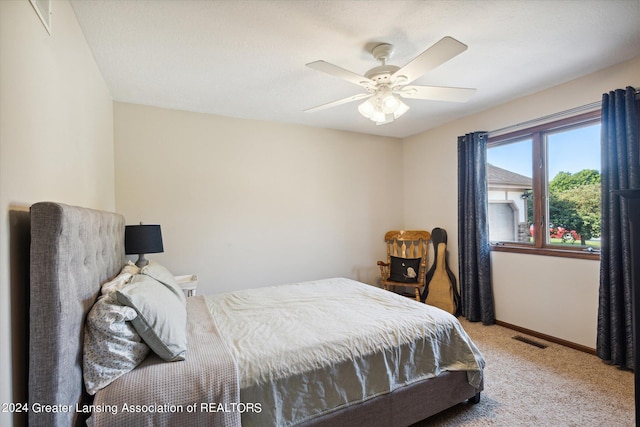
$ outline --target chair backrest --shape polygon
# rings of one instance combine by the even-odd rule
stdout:
[[[385,241],[387,244],[387,263],[391,263],[391,256],[403,258],[421,258],[418,279],[418,283],[424,285],[428,255],[428,245],[431,235],[428,231],[422,230],[392,230],[385,233]]]

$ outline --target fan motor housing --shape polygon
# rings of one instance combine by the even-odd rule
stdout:
[[[371,69],[365,73],[365,77],[377,83],[390,83],[390,78],[400,67],[393,65],[381,65]]]

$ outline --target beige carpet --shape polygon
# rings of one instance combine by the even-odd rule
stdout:
[[[461,317],[461,322],[486,359],[485,388],[477,405],[467,403],[461,404],[415,425],[413,427],[442,426],[555,426],[604,426],[611,427],[635,425],[634,390],[633,373],[607,365],[595,356],[536,338],[499,326],[484,326],[479,323],[470,323]],[[513,339],[517,334],[549,346],[545,350]]]

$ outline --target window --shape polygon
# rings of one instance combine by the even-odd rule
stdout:
[[[490,241],[494,250],[599,259],[600,244],[600,112],[592,112],[559,121],[490,138],[487,151],[487,173]]]

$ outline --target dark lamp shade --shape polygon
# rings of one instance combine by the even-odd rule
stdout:
[[[125,254],[137,254],[158,253],[163,252],[163,245],[160,225],[144,225],[127,225],[125,228]]]

